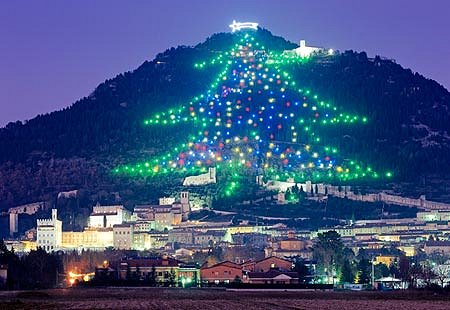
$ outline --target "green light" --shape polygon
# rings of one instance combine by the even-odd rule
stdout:
[[[290,177],[302,181],[309,179],[319,180],[336,178],[342,180],[364,177],[369,175],[375,178],[377,174],[357,161],[330,157],[339,152],[335,146],[320,147],[319,126],[349,125],[361,119],[364,124],[368,118],[337,112],[337,107],[323,100],[319,101],[319,95],[311,95],[313,90],[297,87],[289,70],[293,65],[300,65],[311,60],[287,53],[263,52],[258,42],[250,44],[255,38],[248,39],[244,38],[227,52],[219,53],[208,60],[196,62],[193,67],[200,69],[210,66],[219,66],[219,74],[214,77],[207,91],[194,97],[186,104],[163,111],[144,121],[144,125],[151,125],[155,127],[176,126],[182,122],[190,123],[185,129],[189,139],[171,148],[169,152],[158,155],[142,163],[116,168],[113,172],[141,176],[153,176],[166,173],[206,173],[209,167],[216,166],[218,173],[223,172],[230,176],[222,193],[228,196],[235,195],[239,190],[240,185],[239,178],[246,174],[246,169],[263,168],[268,177],[286,181]],[[269,98],[269,102],[248,102],[256,92]],[[265,57],[247,57],[247,53],[256,49]],[[224,95],[223,89],[233,90]],[[238,152],[233,151],[236,147],[240,148]],[[238,88],[242,92],[234,92]],[[304,162],[298,159],[304,157]],[[239,79],[235,79],[237,72]],[[218,143],[222,144],[218,149]]]

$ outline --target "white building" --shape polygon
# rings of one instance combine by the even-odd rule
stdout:
[[[10,235],[11,236],[18,232],[18,215],[21,214],[26,214],[30,215],[34,214],[40,210],[44,210],[46,206],[46,202],[34,202],[36,203],[32,203],[15,207],[9,209],[8,211],[9,215]]]
[[[434,211],[422,212],[417,212],[417,219],[420,221],[428,222],[445,221],[447,222],[450,221],[450,211],[436,211],[432,210]]]
[[[179,201],[174,198],[165,197],[159,198],[159,205],[136,205],[131,219],[135,222],[134,227],[135,231],[143,232],[153,230],[151,229],[158,230],[170,229],[174,226],[180,225],[182,221],[187,221],[190,211],[189,192],[181,192]]]
[[[125,209],[123,205],[101,206],[98,204],[93,207],[93,211],[89,218],[88,226],[92,228],[104,228],[111,227],[111,228],[115,225],[123,224],[125,222],[130,220],[130,213]]]
[[[160,198],[159,199],[159,205],[171,205],[175,202],[175,198],[171,197],[162,197]]]
[[[207,173],[202,174],[195,176],[189,176],[184,179],[183,186],[198,186],[216,183],[216,168],[214,167],[210,167]]]
[[[284,51],[285,54],[290,55],[295,55],[302,58],[306,58],[310,56],[315,53],[319,53],[324,54],[333,55],[334,51],[331,49],[327,50],[321,47],[307,46],[305,40],[300,40],[298,48],[291,50]]]
[[[103,251],[105,248],[113,246],[113,228],[88,228],[81,232],[68,231],[62,233],[62,250],[77,250],[79,251],[84,250]]]
[[[48,252],[60,249],[62,241],[62,221],[57,219],[57,210],[52,208],[52,219],[37,219],[37,246],[42,248]]]
[[[299,56],[302,57],[309,57],[312,53],[320,51],[322,48],[319,47],[307,46],[305,40],[300,40],[300,46],[293,51]]]

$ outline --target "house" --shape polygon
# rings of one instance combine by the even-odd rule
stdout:
[[[268,257],[258,261],[253,262],[253,261],[246,262],[242,264],[242,268],[246,271],[253,272],[267,272],[272,270],[287,271],[291,271],[293,265],[291,261],[277,257],[273,256],[272,257]]]
[[[224,261],[209,267],[204,265],[200,269],[200,275],[202,284],[209,285],[218,285],[231,283],[237,279],[241,279],[242,281],[243,275],[242,266],[238,264],[228,261]]]
[[[256,284],[298,284],[299,280],[298,273],[294,272],[274,270],[271,270],[266,272],[249,272],[244,275],[243,282],[247,283]]]
[[[428,255],[434,253],[438,253],[450,255],[450,241],[427,241],[424,246],[424,252]]]
[[[308,241],[296,238],[293,232],[289,232],[288,237],[280,240],[272,242],[271,246],[265,247],[265,256],[268,257],[275,256],[281,258],[299,257],[306,260],[312,260],[312,252],[309,247],[310,245]]]
[[[127,279],[127,275],[132,274],[136,275],[138,278],[143,279],[153,276],[153,271],[157,283],[164,285],[170,284],[175,285],[181,283],[183,279],[187,282],[191,283],[192,281],[197,282],[200,277],[199,269],[195,266],[187,265],[176,259],[163,255],[165,256],[159,257],[125,259],[119,262],[118,269],[118,273],[119,279]]]

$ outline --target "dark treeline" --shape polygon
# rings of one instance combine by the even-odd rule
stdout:
[[[0,265],[7,266],[7,278],[6,283],[0,283],[1,288],[13,290],[24,289],[47,288],[54,288],[60,280],[59,278],[64,271],[62,261],[57,254],[50,254],[39,248],[39,249],[30,251],[27,255],[18,256],[12,251],[8,250],[3,241],[4,240],[0,240]]]

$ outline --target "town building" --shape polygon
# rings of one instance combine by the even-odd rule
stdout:
[[[194,235],[194,244],[199,245],[203,247],[207,247],[217,245],[223,241],[230,241],[226,239],[227,233],[226,231],[222,230],[209,230],[205,232],[196,232]]]
[[[143,204],[145,205],[135,205],[132,218],[140,228],[136,228],[136,230],[140,231],[161,230],[170,229],[181,224],[181,222],[187,220],[191,210],[190,205],[188,192],[181,192],[179,200],[169,197],[163,197],[159,199],[159,205]]]
[[[37,219],[37,246],[43,249],[48,252],[55,251],[61,248],[62,240],[62,221],[57,219],[57,210],[52,208],[51,215],[51,219]]]
[[[8,250],[13,251],[16,253],[27,253],[31,251],[32,250],[36,250],[37,248],[37,242],[34,240],[4,240],[4,242]]]
[[[450,241],[446,240],[444,241],[429,241],[425,242],[423,249],[426,254],[429,255],[435,253],[450,255]]]
[[[79,251],[83,250],[102,251],[109,247],[113,247],[114,244],[113,239],[113,228],[107,227],[109,228],[87,228],[81,232],[71,231],[66,231],[62,232],[62,240],[61,249],[66,250],[75,250]]]
[[[243,270],[250,272],[267,272],[271,270],[286,271],[292,271],[293,264],[291,261],[274,256],[271,256],[258,261],[249,261],[242,264]]]
[[[265,256],[270,257],[275,256],[281,258],[291,258],[296,257],[308,260],[312,260],[312,251],[310,248],[310,242],[296,238],[293,232],[288,232],[288,238],[284,238],[280,240],[271,242],[271,245],[265,248]]]
[[[193,229],[173,229],[168,232],[168,242],[173,244],[184,245],[190,245],[194,244],[194,233]]]
[[[269,241],[269,236],[268,234],[258,233],[238,233],[232,235],[232,240],[233,244],[240,245],[244,245],[249,246],[255,248],[263,248],[267,246]]]
[[[9,225],[10,237],[14,236],[14,234],[18,232],[19,224],[19,214],[26,214],[31,215],[41,210],[45,210],[47,208],[47,204],[44,202],[36,202],[34,203],[33,203],[22,205],[8,209],[9,219]]]
[[[134,241],[134,236],[133,238],[134,233],[133,226],[131,223],[127,223],[123,224],[117,224],[113,226],[113,245],[115,249],[122,250],[130,250],[135,247],[133,247]]]
[[[228,284],[234,281],[241,280],[243,279],[243,273],[242,266],[238,264],[229,261],[225,261],[214,265],[210,266],[205,265],[200,268],[201,281],[203,285],[219,285]]]
[[[388,267],[399,262],[399,256],[395,255],[379,255],[374,257],[374,263],[375,265],[382,264],[386,265]]]
[[[200,270],[194,265],[189,265],[165,255],[161,257],[126,259],[119,261],[118,270],[119,279],[127,279],[127,275],[136,274],[138,278],[145,279],[154,278],[157,284],[163,285],[182,286],[189,284],[197,285],[200,279]]]
[[[93,207],[93,211],[89,217],[88,227],[95,228],[108,228],[106,227],[112,228],[114,225],[121,224],[130,220],[131,215],[129,211],[125,209],[123,205],[102,206],[99,204]]]
[[[137,250],[160,249],[164,249],[168,241],[168,232],[152,231],[150,232],[133,232],[133,249]]]
[[[432,210],[434,211],[422,212],[417,212],[417,218],[419,221],[430,222],[438,222],[442,221],[449,222],[450,220],[450,211],[446,211]]]
[[[258,284],[281,284],[285,285],[290,284],[299,284],[299,278],[298,273],[294,272],[274,270],[270,270],[265,272],[248,272],[244,274],[243,279],[243,283]]]

